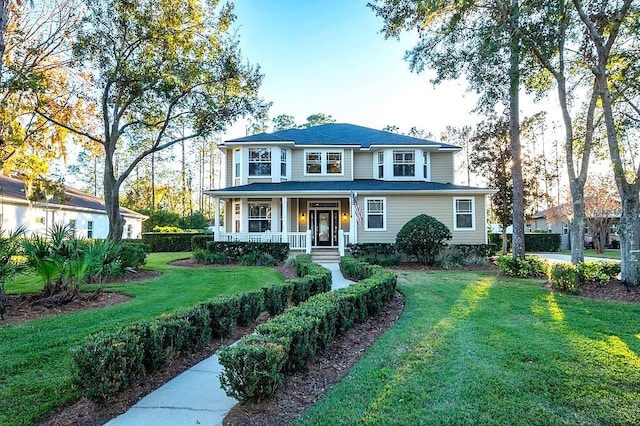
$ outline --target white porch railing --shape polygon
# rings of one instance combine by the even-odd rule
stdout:
[[[292,250],[300,250],[311,254],[311,231],[304,232],[273,233],[267,232],[261,233],[241,232],[227,233],[221,232],[216,235],[216,241],[231,242],[287,242]],[[338,241],[338,251],[342,257],[347,246],[351,241],[351,233],[340,230]]]

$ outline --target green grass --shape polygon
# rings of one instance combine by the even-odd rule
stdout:
[[[541,281],[498,278],[488,272],[400,272],[398,289],[406,295],[406,308],[399,321],[369,349],[354,369],[322,399],[307,411],[299,423],[306,425],[360,424],[395,425],[507,424],[511,425],[598,424],[640,424],[640,305],[596,301],[550,293],[541,288]]]
[[[169,312],[179,307],[186,307],[220,294],[232,294],[261,287],[266,284],[283,282],[279,272],[270,268],[229,267],[225,268],[186,268],[167,265],[168,260],[189,257],[184,253],[160,253],[149,256],[147,268],[162,271],[163,275],[151,280],[106,286],[106,290],[121,292],[135,297],[128,302],[108,308],[67,314],[18,324],[0,327],[0,426],[34,424],[53,409],[76,399],[78,395],[72,384],[71,360],[68,353],[70,347],[80,342],[88,334],[104,330],[109,330],[144,319],[154,318],[164,312]],[[15,290],[22,292],[38,288],[27,279],[16,285]]]
[[[602,253],[597,253],[595,249],[584,249],[584,257],[595,257],[620,260],[621,258],[619,249],[607,249]],[[571,250],[559,250],[561,254],[571,255]]]

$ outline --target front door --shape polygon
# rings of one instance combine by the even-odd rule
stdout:
[[[315,210],[315,240],[317,246],[331,246],[333,239],[333,216],[331,210]]]

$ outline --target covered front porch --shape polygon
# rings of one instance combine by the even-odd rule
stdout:
[[[214,238],[217,241],[268,242],[289,243],[290,250],[310,254],[315,250],[336,249],[340,256],[344,256],[346,245],[357,242],[357,215],[351,197],[294,197],[284,196],[267,198],[263,197],[221,197],[215,196]]]

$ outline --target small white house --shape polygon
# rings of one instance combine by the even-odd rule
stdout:
[[[58,198],[54,198],[36,202],[28,200],[23,182],[17,178],[6,176],[0,176],[0,223],[2,231],[9,232],[21,226],[25,227],[28,235],[45,235],[48,229],[54,224],[68,225],[73,231],[76,238],[91,238],[102,239],[107,237],[109,228],[105,205],[102,199],[89,195],[69,186],[64,186],[65,198],[62,202]],[[122,238],[141,238],[142,224],[148,217],[134,211],[121,207],[121,213],[125,220]]]

